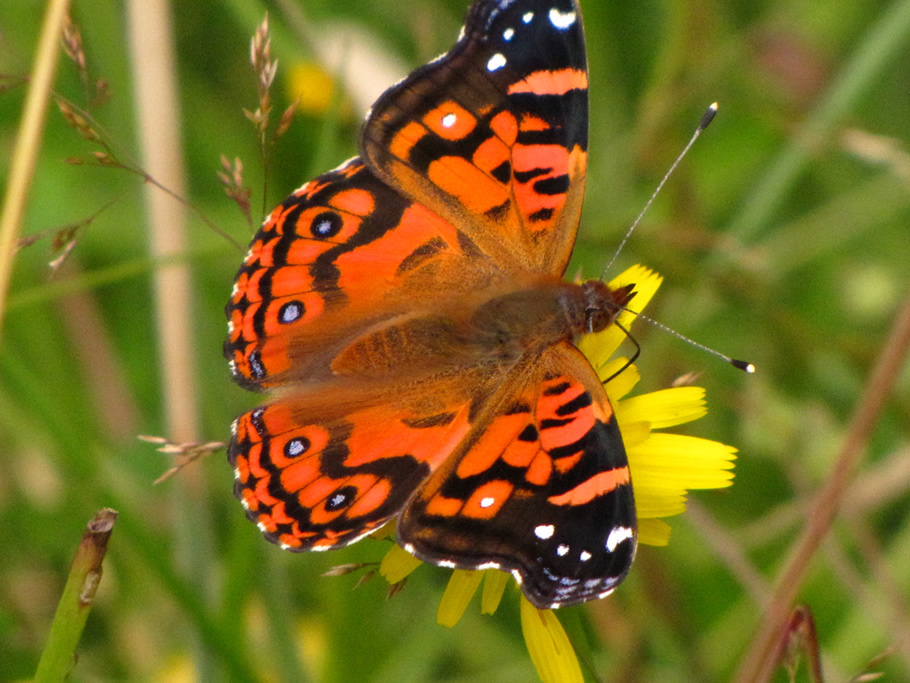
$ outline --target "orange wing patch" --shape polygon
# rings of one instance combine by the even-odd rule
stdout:
[[[528,93],[539,95],[562,95],[574,90],[586,90],[588,86],[587,71],[573,68],[564,68],[566,69],[536,71],[525,78],[509,86],[509,94]]]

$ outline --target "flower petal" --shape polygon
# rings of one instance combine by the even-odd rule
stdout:
[[[602,381],[606,381],[606,390],[612,402],[618,402],[631,391],[640,380],[640,375],[635,365],[627,365],[628,359],[624,357],[617,357],[598,369],[598,375]]]
[[[669,543],[671,532],[671,527],[665,522],[659,519],[650,518],[639,520],[638,527],[638,539],[639,543],[653,546],[665,546]]]
[[[635,296],[628,307],[630,312],[624,312],[619,317],[619,321],[624,327],[628,328],[636,318],[633,312],[641,312],[651,300],[662,282],[663,278],[652,270],[641,265],[636,265],[629,268],[611,281],[608,286],[615,289],[631,283],[635,283]]]
[[[393,545],[384,557],[380,564],[379,571],[382,576],[391,584],[398,583],[406,577],[419,566],[423,563],[421,561],[397,545]]]
[[[653,429],[665,428],[692,421],[705,415],[707,411],[704,398],[705,392],[704,388],[687,386],[666,389],[625,399],[615,406],[617,418],[620,422],[648,421]]]
[[[484,570],[485,578],[482,592],[481,605],[481,613],[486,614],[493,614],[498,607],[504,592],[506,586],[511,576],[505,572],[494,569]]]
[[[621,418],[619,413],[617,417],[624,446],[628,449],[638,445],[645,441],[651,437],[651,424],[645,421],[629,422]]]
[[[539,676],[544,683],[582,683],[583,679],[577,657],[565,632],[552,610],[539,610],[529,603],[522,594],[520,611],[522,630],[529,653]]]
[[[442,625],[452,627],[458,622],[479,586],[484,574],[484,571],[472,571],[455,569],[453,572],[440,603],[437,614],[437,622]]]
[[[632,483],[636,488],[634,493],[635,499],[636,513],[640,523],[647,519],[673,516],[685,512],[685,497],[686,489],[682,487],[675,487],[667,490],[663,490],[655,486],[639,485],[639,479],[637,476]]]
[[[643,443],[627,448],[627,453],[634,486],[637,516],[641,519],[671,516],[683,512],[685,508],[685,495],[689,489],[721,488],[731,485],[734,476],[732,472],[736,449],[717,442],[683,435],[655,433]]]
[[[675,487],[686,489],[723,488],[731,485],[734,476],[731,471],[737,449],[718,442],[684,435],[655,433],[645,442],[627,449],[631,468],[636,478],[636,486],[641,487],[646,482],[648,486],[667,489]]]

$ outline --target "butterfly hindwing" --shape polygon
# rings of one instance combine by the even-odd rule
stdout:
[[[420,557],[434,562],[472,569],[495,566],[512,572],[518,577],[528,598],[540,608],[572,604],[607,594],[625,577],[634,556],[637,540],[635,509],[626,455],[613,412],[603,388],[587,360],[573,347],[565,343],[550,350],[541,358],[516,367],[484,409],[462,446],[429,478],[399,518],[398,540]]]
[[[588,126],[587,71],[580,8],[575,0],[500,0],[474,3],[461,38],[451,51],[415,72],[385,93],[374,106],[363,131],[361,154],[379,177],[463,229],[482,250],[502,266],[562,274],[568,262],[577,229],[584,190]]]
[[[247,412],[235,421],[228,455],[235,472],[235,493],[246,509],[248,517],[257,524],[269,540],[295,551],[330,549],[347,545],[370,533],[397,514],[421,482],[454,450],[468,429],[467,404],[424,416],[394,401],[361,407],[335,418],[317,408],[312,399],[290,398]]]

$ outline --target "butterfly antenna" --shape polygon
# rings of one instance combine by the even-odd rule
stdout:
[[[720,359],[738,369],[750,374],[754,374],[757,368],[750,362],[742,360],[734,359],[716,350],[699,343],[669,327],[641,313],[626,309],[624,309],[634,315],[639,319],[656,327],[689,344],[707,353]],[[626,329],[620,326],[628,338],[632,340],[638,350],[640,350],[638,343]]]
[[[606,379],[602,382],[605,385],[621,374],[637,360],[641,353],[641,347],[637,340],[626,327],[617,321],[614,321],[614,325],[620,329],[631,343],[635,346],[635,351],[631,358],[626,361],[621,368],[620,368]]]
[[[626,243],[671,175],[703,131],[712,121],[718,110],[718,103],[714,102],[707,109],[692,136],[684,148],[672,164],[637,217],[628,229],[603,272],[601,278],[607,273],[623,249]]]

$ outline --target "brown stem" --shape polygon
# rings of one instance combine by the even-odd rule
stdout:
[[[778,578],[772,599],[768,605],[758,632],[749,650],[743,658],[735,679],[739,683],[759,683],[771,679],[775,664],[773,654],[784,629],[794,601],[814,555],[833,522],[845,494],[849,488],[854,470],[865,452],[865,447],[890,396],[910,348],[910,297],[908,297],[896,320],[889,337],[877,360],[864,392],[857,405],[836,463],[822,490],[818,493],[802,535],[798,538]]]

